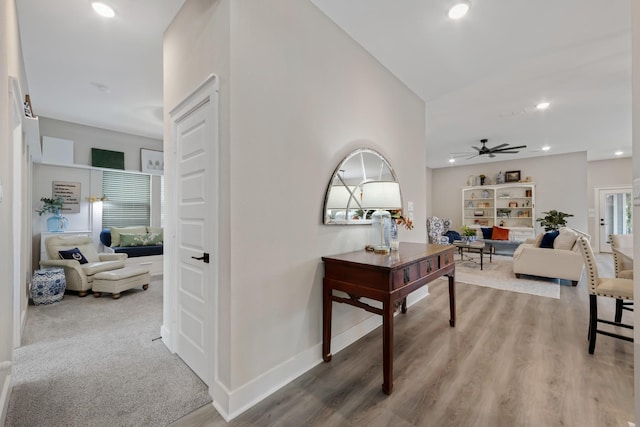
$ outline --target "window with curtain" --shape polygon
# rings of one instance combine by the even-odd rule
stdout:
[[[108,200],[103,205],[102,228],[112,226],[116,227],[133,226],[146,226],[150,225],[151,210],[151,193],[150,176],[148,175],[114,171],[103,171],[103,194],[107,196]]]

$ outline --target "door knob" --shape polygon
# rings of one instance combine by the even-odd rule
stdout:
[[[210,261],[209,257],[209,253],[203,253],[203,256],[201,257],[197,257],[193,256],[190,258],[197,260],[201,260],[206,263],[209,263]]]

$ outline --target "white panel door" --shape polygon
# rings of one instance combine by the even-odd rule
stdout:
[[[598,189],[599,207],[599,251],[608,253],[612,252],[609,237],[612,234],[632,234],[632,208],[631,187],[623,187],[625,188],[603,189]]]
[[[176,305],[176,352],[185,362],[205,383],[209,384],[209,361],[213,358],[211,343],[207,331],[213,327],[214,316],[210,313],[214,296],[213,281],[214,274],[213,270],[214,263],[209,262],[215,254],[210,253],[215,246],[215,236],[211,225],[216,219],[215,200],[217,187],[211,177],[215,175],[210,166],[216,165],[217,147],[215,141],[216,124],[212,114],[212,100],[208,98],[176,121],[177,213],[176,242],[177,246]]]

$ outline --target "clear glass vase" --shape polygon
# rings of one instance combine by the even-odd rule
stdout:
[[[52,216],[47,219],[47,228],[49,232],[62,232],[66,231],[68,224],[68,220],[66,217],[62,216],[60,210],[56,210]]]

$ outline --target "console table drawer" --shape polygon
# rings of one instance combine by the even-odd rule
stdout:
[[[445,257],[446,254],[438,256],[432,256],[414,263],[406,266],[400,269],[394,270],[392,277],[392,289],[398,289],[409,283],[422,279],[432,274],[451,262],[444,263],[441,257]],[[447,255],[445,260],[451,260],[452,262],[453,255]]]

